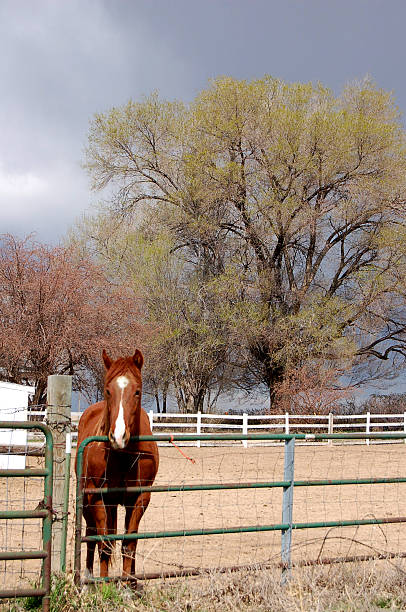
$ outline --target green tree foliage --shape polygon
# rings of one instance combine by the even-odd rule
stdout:
[[[188,105],[160,100],[156,94],[139,103],[132,102],[95,117],[91,125],[85,164],[96,190],[110,186],[113,197],[109,207],[117,213],[153,219],[154,225],[169,234],[173,252],[213,298],[210,324],[219,320],[228,331],[228,354],[231,361],[241,367],[241,385],[264,384],[273,398],[275,389],[289,370],[313,361],[340,362],[357,369],[379,362],[395,364],[406,356],[404,303],[406,158],[405,135],[391,95],[367,81],[348,85],[339,97],[321,85],[290,84],[268,77],[250,82],[224,78],[214,81]],[[216,333],[206,339],[215,343]]]
[[[106,239],[104,233],[107,227],[112,228],[107,217],[103,217],[105,223],[100,223],[100,217],[88,224],[87,233],[92,235],[96,253],[110,277],[118,283],[131,287],[142,307],[139,312],[143,330],[141,345],[147,356],[144,371],[145,390],[155,396],[158,411],[166,411],[166,397],[170,383],[181,412],[212,411],[219,393],[227,388],[231,368],[227,360],[228,346],[228,328],[222,318],[217,294],[176,250],[170,234],[143,225],[130,231],[120,228]]]

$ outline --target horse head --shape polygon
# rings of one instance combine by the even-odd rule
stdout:
[[[138,434],[141,403],[142,382],[141,371],[143,363],[143,354],[137,349],[132,357],[128,357],[112,360],[103,349],[103,359],[106,370],[104,392],[106,406],[101,425],[101,433],[108,436],[111,446],[115,449],[124,449],[127,445],[131,436]]]

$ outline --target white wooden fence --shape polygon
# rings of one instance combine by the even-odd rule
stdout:
[[[174,413],[159,414],[150,410],[148,414],[152,433],[185,433],[196,434],[225,433],[246,434],[263,432],[276,433],[328,433],[362,433],[395,432],[406,433],[406,412],[398,414],[374,414],[369,412],[355,415],[337,415],[332,413],[324,415],[299,415],[286,413],[281,415],[257,414],[253,415],[245,413],[239,415],[231,414],[204,414],[199,412],[194,414]],[[77,435],[76,431],[81,414],[77,412],[72,412],[72,437],[74,442]],[[42,420],[46,420],[46,413],[30,411],[30,415],[40,416]],[[246,447],[254,442],[242,441],[242,445]],[[191,443],[199,447],[201,441]],[[371,440],[367,439],[365,444],[369,444]]]

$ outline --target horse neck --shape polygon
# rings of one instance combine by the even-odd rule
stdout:
[[[135,425],[135,429],[134,433],[132,430],[131,435],[136,436],[141,435],[141,413],[142,409],[140,405],[137,411],[135,419],[134,420]]]

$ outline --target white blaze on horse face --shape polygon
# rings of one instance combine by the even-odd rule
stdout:
[[[124,376],[117,377],[117,384],[121,391],[119,410],[115,425],[114,436],[117,444],[120,448],[124,448],[125,423],[124,416],[124,410],[122,402],[124,389],[126,388],[130,381]]]

